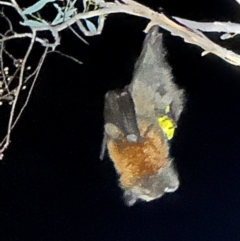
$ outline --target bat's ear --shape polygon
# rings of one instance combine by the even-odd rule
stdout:
[[[126,205],[130,207],[134,205],[138,199],[136,195],[134,194],[129,190],[128,190],[124,192],[124,202]]]

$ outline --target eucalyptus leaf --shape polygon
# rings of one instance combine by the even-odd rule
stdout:
[[[38,22],[40,21],[29,20],[25,20],[27,21],[21,22],[19,23],[24,26],[35,27],[42,27],[49,26],[47,22],[43,20],[44,21]]]
[[[76,8],[72,8],[74,9],[71,9],[65,13],[65,16],[69,18],[70,17],[74,15],[76,13],[77,9]]]
[[[94,24],[90,21],[85,19],[86,24],[90,32],[94,34],[97,34],[97,30]]]
[[[58,14],[54,20],[53,19],[52,25],[56,25],[60,23],[65,22],[71,18],[76,12],[77,9],[75,8],[73,9],[72,9],[68,11],[64,14],[65,13],[61,14]]]
[[[25,9],[22,13],[25,14],[31,14],[36,12],[43,8],[47,3],[51,2],[55,2],[57,0],[41,0],[31,6]]]
[[[70,2],[70,8],[71,10],[74,6],[76,2],[76,0],[74,0]]]
[[[61,8],[60,8],[58,4],[54,3],[53,6],[57,9],[58,13],[62,13],[63,15],[63,12]]]
[[[58,13],[54,20],[52,21],[52,25],[56,25],[62,22],[63,20],[62,16],[63,14],[62,13]]]
[[[220,36],[221,41],[222,40],[224,40],[232,38],[236,36],[237,34],[230,33],[226,33]]]

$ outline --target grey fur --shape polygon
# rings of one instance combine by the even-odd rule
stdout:
[[[138,128],[138,124],[143,121],[148,123],[150,129],[154,127],[155,132],[160,135],[168,152],[168,141],[157,121],[160,116],[165,116],[166,114],[166,107],[170,107],[170,113],[167,114],[174,122],[175,126],[183,109],[184,101],[184,95],[183,90],[180,90],[174,82],[171,68],[165,59],[166,51],[163,46],[162,35],[158,30],[158,26],[153,26],[148,33],[144,41],[141,54],[135,66],[135,70],[131,84],[127,87],[129,91],[125,90],[121,92],[111,91],[106,94],[105,101],[105,138],[117,139],[125,136],[129,142],[137,142],[141,140]],[[150,201],[158,198],[168,192],[174,192],[179,186],[179,181],[178,174],[173,165],[172,159],[169,157],[167,165],[161,168],[158,172],[151,176],[145,176],[138,179],[136,185],[130,189],[124,189],[124,197],[125,203],[129,206],[133,205],[138,199],[146,201]],[[127,94],[121,95],[124,92]]]
[[[166,60],[166,51],[163,45],[163,39],[162,34],[159,33],[159,26],[153,26],[149,31],[144,41],[142,51],[136,64],[132,82],[129,86],[130,91],[134,102],[136,115],[138,123],[141,119],[148,120],[154,127],[159,126],[156,123],[157,118],[166,114],[165,110],[167,106],[170,106],[170,117],[172,118],[176,126],[184,105],[184,92],[175,84],[171,69]],[[173,192],[178,189],[180,183],[177,172],[173,165],[172,161],[170,158],[168,165],[163,168],[155,175],[141,178],[136,186],[130,190],[125,190],[124,195],[125,203],[130,206],[134,204],[138,199],[146,201],[150,201],[161,197],[164,193]],[[167,142],[165,137],[163,142]]]
[[[176,123],[183,109],[183,103],[184,95],[183,91],[178,88],[174,82],[174,79],[172,73],[171,68],[167,62],[165,57],[166,51],[163,46],[162,35],[158,31],[158,26],[153,26],[148,33],[145,39],[143,44],[143,48],[140,56],[135,66],[135,71],[133,76],[133,80],[129,87],[133,99],[135,104],[135,109],[137,116],[143,116],[152,119],[157,117],[165,112],[165,108],[170,105],[172,117]]]

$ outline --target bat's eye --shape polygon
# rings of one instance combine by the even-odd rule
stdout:
[[[165,115],[166,116],[159,117],[158,120],[159,125],[163,131],[169,141],[170,140],[172,139],[174,135],[175,127],[173,121]]]

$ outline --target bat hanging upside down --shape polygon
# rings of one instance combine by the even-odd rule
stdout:
[[[116,170],[120,177],[119,184],[124,192],[124,198],[125,202],[128,206],[132,206],[137,200],[151,201],[160,197],[167,192],[174,192],[179,186],[179,180],[177,172],[174,167],[172,159],[169,154],[169,141],[173,138],[175,129],[180,115],[183,109],[184,99],[183,91],[178,88],[173,80],[171,69],[165,58],[165,51],[162,41],[162,35],[158,31],[158,26],[153,26],[149,31],[144,41],[142,52],[136,64],[132,82],[122,90],[113,90],[108,92],[105,96],[104,119],[104,140],[101,158],[103,158],[105,147],[107,145],[109,155],[113,162]]]

